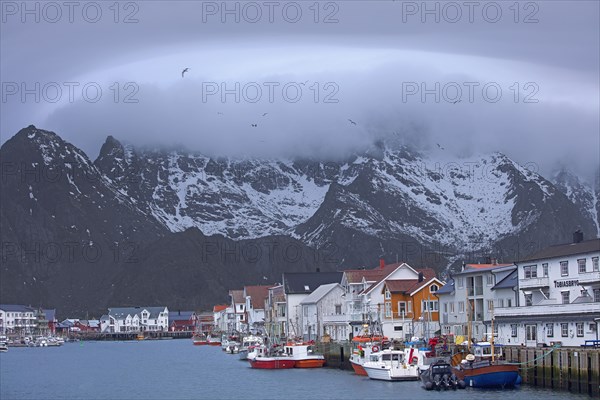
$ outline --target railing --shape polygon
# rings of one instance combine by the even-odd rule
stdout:
[[[494,313],[495,317],[523,316],[523,315],[532,316],[559,314],[590,313],[597,312],[598,306],[594,306],[599,303],[583,303],[579,304],[554,304],[544,305],[497,308],[494,309]]]
[[[549,287],[550,284],[549,277],[538,277],[534,278],[531,278],[519,279],[519,288],[521,289],[536,288],[545,287]]]
[[[590,272],[592,273],[586,272],[588,273],[584,273],[580,274],[579,279],[579,284],[590,284],[600,282],[600,272]]]

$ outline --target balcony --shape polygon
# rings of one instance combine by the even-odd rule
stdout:
[[[521,290],[538,288],[549,287],[550,285],[549,277],[535,277],[537,278],[533,278],[519,279],[519,287]]]
[[[347,316],[343,314],[333,314],[329,315],[324,315],[323,318],[323,322],[326,323],[339,323],[346,322],[347,320]]]
[[[598,314],[600,303],[581,303],[579,304],[554,304],[530,306],[495,308],[494,311],[494,315],[496,318],[505,317],[515,317],[524,316],[531,317],[546,316],[550,315],[555,316],[569,314]]]
[[[580,274],[579,280],[579,284],[582,285],[589,285],[596,284],[600,283],[600,271],[595,271],[597,272],[591,272]]]

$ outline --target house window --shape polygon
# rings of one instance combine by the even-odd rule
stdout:
[[[524,266],[524,278],[527,279],[532,278],[536,278],[537,276],[537,265],[531,265],[527,266]]]
[[[459,313],[464,313],[465,311],[465,305],[464,301],[459,301],[458,303],[458,307]]]
[[[568,261],[562,261],[561,263],[560,261],[561,275],[562,276],[567,276],[569,275],[568,268]]]
[[[561,337],[568,337],[568,323],[561,323]]]
[[[412,313],[412,301],[408,301],[407,304],[407,311],[408,313]]]
[[[385,317],[387,318],[391,318],[392,316],[392,311],[391,302],[385,302]]]
[[[402,301],[401,301],[399,302],[398,303],[398,314],[400,317],[404,317],[406,314],[407,313],[406,302]]]
[[[492,312],[494,308],[493,300],[488,300],[488,312]]]
[[[543,263],[542,266],[543,273],[543,277],[547,277],[549,276],[548,263]]]
[[[517,324],[511,324],[511,337],[517,337]]]
[[[438,311],[438,301],[431,301],[423,300],[422,303],[422,311],[428,311],[433,312]]]
[[[507,301],[507,307],[510,307],[508,308],[512,307],[512,299],[508,298]]]
[[[433,293],[437,292],[439,290],[439,286],[436,284],[432,284],[430,287],[430,292]]]
[[[583,337],[584,335],[584,323],[582,322],[580,322],[576,324],[577,336],[579,337]]]
[[[592,268],[593,272],[597,272],[600,271],[599,258],[600,257],[593,257],[592,260]]]
[[[552,323],[547,323],[546,326],[546,333],[547,337],[552,338],[554,335],[554,324]]]
[[[448,313],[448,303],[443,303],[443,311],[444,313]]]
[[[525,295],[525,306],[532,306],[532,294],[530,293],[526,294]]]
[[[600,288],[597,288],[593,289],[593,294],[594,302],[600,302]]]
[[[391,299],[391,291],[390,293],[389,289],[386,288],[385,295],[385,299],[387,300]]]
[[[449,302],[450,308],[450,313],[455,313],[455,304],[456,303],[452,302],[450,304]]]
[[[494,285],[494,275],[492,274],[490,274],[486,276],[486,282],[488,286],[490,286]]]
[[[303,315],[304,317],[308,317],[308,307],[303,307]]]
[[[462,289],[464,287],[463,278],[461,277],[459,277],[457,281],[457,287],[458,289]]]
[[[579,259],[577,260],[578,264],[578,271],[580,274],[586,272],[586,259]]]
[[[340,305],[335,305],[335,314],[337,315],[341,315],[342,313],[342,306]]]
[[[563,291],[562,293],[561,291],[562,304],[568,304],[570,303],[569,298],[570,296],[570,292],[568,291]]]
[[[589,322],[589,328],[591,332],[596,332],[597,327],[596,323],[591,322],[590,324]]]
[[[498,307],[500,308],[504,307],[504,299],[498,299]]]

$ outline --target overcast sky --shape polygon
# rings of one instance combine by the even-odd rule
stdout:
[[[561,162],[586,173],[598,167],[600,155],[599,96],[599,1],[572,1],[506,2],[414,2],[384,1],[290,2],[227,2],[228,14],[223,2],[171,2],[155,1],[108,3],[75,2],[72,10],[62,3],[2,2],[0,63],[2,84],[1,137],[2,143],[29,124],[54,131],[83,150],[94,160],[107,134],[138,146],[157,143],[177,143],[210,155],[337,156],[366,147],[377,137],[391,137],[439,151],[434,143],[440,143],[449,155],[467,156],[475,152],[502,151],[522,163],[536,163],[543,173]],[[222,89],[230,90],[223,99]]]

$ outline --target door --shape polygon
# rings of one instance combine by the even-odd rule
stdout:
[[[525,326],[526,334],[526,346],[529,347],[535,347],[537,344],[537,325],[533,324],[528,324]]]

